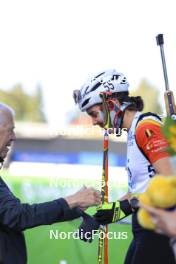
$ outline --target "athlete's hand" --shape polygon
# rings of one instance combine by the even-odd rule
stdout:
[[[105,225],[107,224],[116,222],[127,216],[132,213],[132,209],[130,204],[128,200],[124,200],[122,201],[118,201],[110,203],[105,203],[97,208],[97,211],[95,215],[94,216],[97,222],[101,224],[101,225]]]

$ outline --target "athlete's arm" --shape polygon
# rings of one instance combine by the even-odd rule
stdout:
[[[171,165],[169,159],[170,155],[167,151],[168,144],[162,133],[161,126],[162,125],[158,122],[153,120],[147,119],[140,122],[139,123],[136,129],[136,141],[138,145],[153,166],[157,174],[159,174],[168,175],[173,173]]]
[[[157,174],[161,174],[167,176],[167,175],[171,175],[173,174],[173,170],[170,162],[168,157],[164,157],[166,158],[162,158],[158,160],[152,164],[155,169],[155,170]]]

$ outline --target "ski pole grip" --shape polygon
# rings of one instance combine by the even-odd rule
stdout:
[[[163,34],[158,34],[156,37],[157,46],[158,45],[163,45],[164,43],[164,41]]]

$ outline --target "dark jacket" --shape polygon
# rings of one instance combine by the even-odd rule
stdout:
[[[26,247],[23,232],[26,229],[34,227],[41,225],[48,225],[53,223],[67,220],[71,220],[79,216],[73,208],[71,211],[65,200],[62,198],[49,202],[42,203],[29,205],[21,203],[19,199],[16,198],[2,179],[0,176],[0,264],[26,264],[27,260]]]

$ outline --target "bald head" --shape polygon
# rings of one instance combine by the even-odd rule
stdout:
[[[15,140],[14,125],[14,110],[7,105],[2,103],[0,103],[0,158],[3,160],[5,158],[10,147],[12,142]]]
[[[1,126],[5,125],[3,124],[6,123],[7,120],[10,116],[13,120],[15,114],[13,109],[7,105],[3,103],[0,102],[0,126]]]

